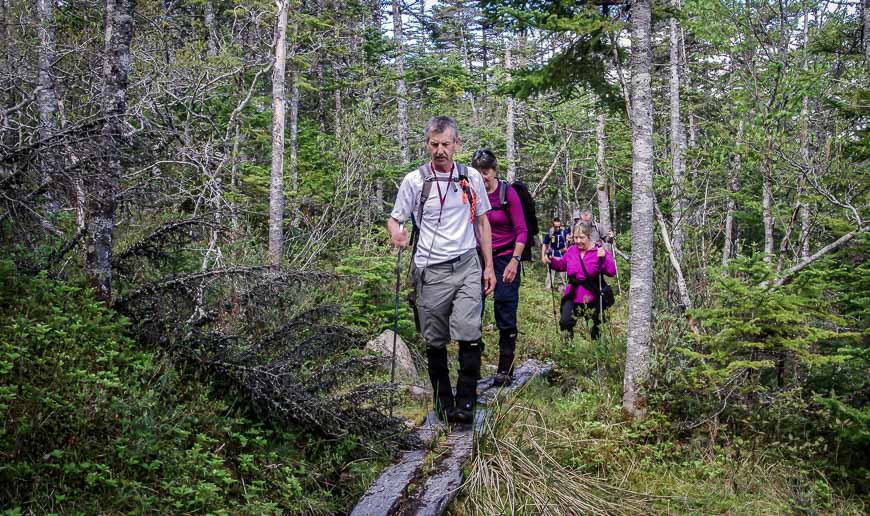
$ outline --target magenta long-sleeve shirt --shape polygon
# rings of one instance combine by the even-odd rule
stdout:
[[[581,257],[577,245],[571,245],[565,253],[562,258],[555,258],[551,259],[551,265],[554,270],[567,272],[569,279],[574,278],[582,282],[586,277],[580,264]],[[599,262],[597,254],[597,249],[593,249],[586,251],[582,259],[586,270],[591,278],[596,278],[602,272],[607,276],[614,276],[616,272],[616,266],[610,252],[605,249],[605,255],[602,266]],[[596,301],[596,295],[581,285],[574,285],[569,282],[563,294],[563,298],[573,294],[575,303],[580,304]]]
[[[487,194],[492,208],[487,214],[491,229],[493,250],[515,242],[527,243],[528,232],[524,217],[521,201],[513,187],[508,187],[506,196],[511,217],[509,221],[505,209],[500,209],[499,187],[494,192]],[[513,247],[497,253],[499,255],[512,254]]]

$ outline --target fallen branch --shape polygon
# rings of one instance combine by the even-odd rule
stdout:
[[[692,308],[692,303],[681,267],[675,256],[667,228],[666,223],[656,200],[654,205],[656,215],[661,231],[661,235],[666,247],[670,261],[674,269],[677,281],[677,285],[678,289],[684,309],[688,309]],[[697,323],[688,313],[686,317],[694,334],[699,334]]]
[[[869,224],[844,235],[835,241],[820,249],[810,257],[789,269],[778,279],[774,282],[773,286],[776,287],[782,286],[788,283],[801,271],[825,255],[840,248],[850,241],[856,236],[870,230],[870,224]]]

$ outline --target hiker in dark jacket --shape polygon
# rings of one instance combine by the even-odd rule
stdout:
[[[600,312],[597,293],[598,275],[602,273],[611,277],[616,274],[616,266],[612,256],[604,247],[596,246],[593,240],[593,229],[591,224],[582,222],[573,228],[574,245],[570,246],[562,258],[546,259],[553,269],[567,272],[569,282],[564,291],[561,307],[560,329],[567,332],[569,338],[573,336],[573,329],[576,323],[576,316],[580,311],[587,321],[591,319],[593,323],[591,334],[592,340],[598,340],[599,334]]]
[[[415,224],[419,230],[413,262],[416,269],[412,276],[415,287],[420,330],[426,342],[428,372],[433,388],[436,414],[452,422],[469,423],[473,421],[483,346],[481,338],[481,279],[484,295],[491,293],[496,283],[492,266],[490,226],[486,213],[491,209],[482,178],[475,169],[454,163],[453,157],[461,142],[456,121],[443,115],[430,120],[424,131],[424,140],[432,159],[429,163],[405,176],[400,187],[387,225],[394,245],[401,248],[409,244],[408,234],[400,224],[413,215]],[[452,340],[458,340],[460,365],[455,398],[450,383],[446,345]],[[478,259],[475,225],[479,236],[483,257],[483,263]],[[430,193],[419,206],[424,191]]]
[[[517,334],[517,314],[519,297],[521,257],[527,241],[528,233],[521,201],[513,186],[497,178],[497,159],[489,149],[482,149],[473,153],[472,166],[482,174],[492,209],[487,213],[492,235],[492,251],[496,283],[494,294],[494,314],[499,333],[499,361],[494,386],[507,385],[512,381]],[[505,205],[501,203],[502,194],[505,198]]]
[[[545,264],[549,262],[545,261],[545,257],[554,258],[562,257],[569,244],[570,230],[561,226],[561,219],[558,217],[553,217],[552,226],[544,236],[541,251],[541,262]],[[557,272],[553,272],[551,267],[549,267],[546,283],[546,289],[555,288],[554,279],[558,279],[562,286],[567,285],[567,276],[563,273]]]

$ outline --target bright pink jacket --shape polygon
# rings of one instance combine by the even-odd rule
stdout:
[[[580,263],[581,259],[579,249],[576,245],[571,245],[565,253],[562,258],[551,258],[551,265],[554,270],[561,271],[566,271],[569,278],[569,282],[563,294],[563,298],[573,294],[575,303],[580,304],[589,303],[596,300],[596,295],[581,285],[574,285],[569,283],[572,278],[582,282],[586,278]],[[616,273],[616,267],[611,253],[605,249],[605,256],[603,260],[603,266],[600,266],[596,248],[585,252],[583,259],[586,270],[596,283],[599,272],[603,272],[607,276],[613,277]]]

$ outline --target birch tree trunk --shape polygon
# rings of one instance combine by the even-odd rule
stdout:
[[[764,234],[764,256],[763,260],[766,262],[771,262],[773,254],[774,243],[773,234],[772,193],[772,170],[770,154],[772,151],[772,144],[768,135],[765,149],[764,166],[762,192],[762,215]]]
[[[401,163],[406,166],[410,164],[410,158],[408,138],[407,91],[405,80],[403,38],[402,17],[400,0],[393,0],[392,6],[393,10],[393,24],[394,38],[397,49],[396,62],[396,66],[397,82],[396,86],[397,92],[397,106],[398,138],[400,151]]]
[[[512,183],[516,178],[515,140],[515,102],[512,95],[508,95],[506,100],[507,106],[506,133],[506,154],[507,168],[506,177],[507,181]],[[507,74],[507,81],[511,80],[510,70],[512,69],[512,41],[508,35],[505,42],[505,67]]]
[[[729,175],[729,188],[730,192],[727,203],[724,234],[723,253],[721,264],[726,267],[733,251],[734,215],[736,211],[736,194],[739,190],[739,176],[742,164],[742,156],[741,156],[743,141],[744,122],[741,119],[738,123],[738,130],[736,140],[736,146]]]
[[[597,144],[596,167],[596,186],[599,214],[599,222],[605,234],[610,231],[611,227],[610,216],[610,209],[607,184],[607,179],[605,167],[605,117],[603,113],[597,116],[596,132]]]
[[[798,194],[801,198],[800,205],[801,228],[799,236],[799,256],[802,261],[810,256],[810,247],[809,236],[811,221],[810,206],[806,199],[806,181],[801,179]],[[812,174],[812,163],[809,151],[809,103],[808,96],[804,95],[802,100],[801,123],[801,155],[804,165],[807,169],[807,173]],[[804,56],[802,66],[805,71],[807,67],[808,21],[808,10],[805,9],[803,23],[803,44]]]
[[[683,125],[681,117],[680,92],[681,73],[680,44],[680,31],[677,18],[673,15],[670,20],[670,116],[672,167],[672,245],[675,259],[679,262],[683,263],[683,225],[687,202],[685,198],[685,166],[684,159],[686,143]],[[680,10],[680,0],[673,0],[672,4],[675,10]]]
[[[117,198],[122,170],[122,140],[124,133],[124,118],[126,111],[126,96],[130,66],[130,49],[133,33],[133,22],[134,0],[106,0],[106,33],[102,97],[104,121],[101,134],[103,140],[105,161],[101,169],[89,183],[90,191],[86,201],[86,208],[88,244],[86,248],[86,271],[95,289],[96,296],[107,303],[112,301],[112,274],[111,263]]]
[[[298,190],[298,119],[299,103],[300,97],[298,83],[299,77],[298,70],[295,65],[291,65],[291,83],[289,109],[289,167],[290,191],[295,195]]]
[[[204,5],[204,23],[208,32],[207,43],[207,52],[208,56],[213,57],[217,55],[218,51],[218,45],[217,41],[218,37],[212,1],[206,1]]]
[[[299,69],[295,61],[291,60],[291,73],[290,78],[291,82],[289,108],[289,134],[288,138],[290,147],[289,154],[289,171],[291,198],[291,210],[292,216],[290,222],[291,228],[299,228],[301,213],[299,208],[298,191],[299,186],[298,173],[298,120],[300,96],[299,87]],[[293,32],[294,58],[297,49],[298,33],[298,21],[293,24]]]
[[[629,301],[627,349],[624,382],[623,411],[625,416],[632,419],[645,417],[646,411],[646,397],[641,391],[649,373],[651,309],[653,298],[653,242],[654,220],[652,103],[651,92],[651,0],[635,0],[631,9],[631,107],[633,160],[632,173],[632,236],[631,275]]]
[[[39,137],[40,141],[39,164],[43,182],[49,181],[55,174],[59,164],[56,158],[61,152],[52,149],[51,140],[57,129],[57,112],[58,104],[52,71],[56,57],[56,42],[54,18],[54,0],[37,0],[36,4],[39,21],[38,29],[39,45],[38,93],[37,98],[39,117]],[[56,200],[49,198],[48,205],[49,212],[53,214],[59,210],[59,206]]]
[[[867,67],[868,73],[870,73],[870,0],[863,0],[863,40],[865,63]]]
[[[323,62],[324,58],[322,45],[319,45],[315,54],[315,61],[314,66],[317,82],[317,88],[318,102],[317,106],[318,114],[319,129],[322,134],[326,134],[326,103],[324,95],[324,69]],[[324,16],[325,6],[324,0],[318,0],[316,10],[318,20]],[[325,37],[325,33],[320,33],[321,37]]]
[[[270,191],[269,244],[269,257],[272,267],[280,267],[283,256],[283,224],[284,202],[283,182],[284,166],[285,112],[285,101],[286,39],[289,0],[281,0],[278,7],[278,15],[276,27],[276,39],[273,71],[272,78],[273,115],[272,132],[272,161]]]
[[[342,95],[340,73],[337,61],[333,61],[333,72],[334,90],[333,94],[334,100],[334,134],[336,139],[340,145],[343,135],[342,130]],[[339,18],[342,11],[342,4],[339,2],[335,2],[334,37],[336,41],[340,41],[341,35],[340,30],[341,24]]]

